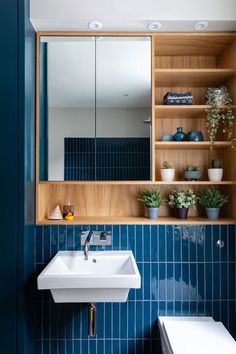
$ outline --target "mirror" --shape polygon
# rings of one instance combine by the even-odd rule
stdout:
[[[51,37],[41,37],[40,50],[40,179],[52,181],[89,181],[150,180],[151,172],[151,45],[150,37]]]

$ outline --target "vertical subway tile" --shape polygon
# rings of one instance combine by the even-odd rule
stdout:
[[[150,236],[151,248],[151,261],[154,262],[158,261],[158,234],[159,226],[153,225],[151,225],[151,232]]]
[[[169,225],[167,225],[166,228],[166,235],[167,251],[167,262],[173,262],[174,251],[173,236],[173,226]]]
[[[158,246],[159,252],[159,261],[162,262],[166,261],[166,240],[165,227],[164,225],[160,225],[159,228]]]

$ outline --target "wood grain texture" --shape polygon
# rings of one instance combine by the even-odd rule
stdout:
[[[158,87],[171,85],[172,86],[176,86],[180,87],[184,86],[199,87],[207,87],[211,86],[220,85],[224,83],[228,79],[236,75],[236,69],[155,69],[156,85]]]

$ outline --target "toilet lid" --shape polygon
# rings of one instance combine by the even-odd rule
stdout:
[[[224,353],[231,354],[236,354],[236,343],[233,338],[226,329],[221,322],[192,321],[180,321],[182,322],[165,321],[163,325],[164,329],[170,345],[173,354],[220,354]]]

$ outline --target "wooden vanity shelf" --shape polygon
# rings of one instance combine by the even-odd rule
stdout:
[[[36,223],[42,225],[67,225],[80,224],[84,225],[143,224],[151,225],[164,224],[236,224],[236,151],[230,148],[230,143],[224,140],[224,136],[219,135],[214,145],[214,150],[210,150],[210,144],[207,140],[207,132],[205,126],[206,109],[205,96],[208,87],[225,85],[232,95],[234,112],[236,113],[236,33],[141,33],[152,38],[152,176],[151,181],[106,181],[86,182],[80,181],[48,182],[39,180],[39,125],[40,108],[39,81],[39,52],[37,63],[38,68],[37,91],[37,181],[36,186],[37,208]],[[197,194],[215,185],[230,196],[230,202],[222,208],[222,216],[219,220],[211,221],[202,216],[203,212],[199,206],[195,209],[190,209],[188,219],[183,221],[173,217],[173,210],[166,206],[161,207],[159,220],[151,220],[145,217],[145,209],[141,202],[137,202],[137,196],[140,191],[151,186],[156,186],[162,194],[167,196],[173,188],[180,189],[191,186]],[[205,140],[201,142],[170,142],[160,141],[163,135],[169,133],[174,134],[177,127],[183,127],[185,132],[196,130],[202,131]],[[169,106],[163,104],[163,97],[169,91],[179,92],[193,91],[193,105]],[[61,206],[69,202],[75,206],[75,219],[71,222],[63,220],[55,221],[46,219],[57,204]],[[212,182],[207,180],[207,170],[213,158],[218,158],[224,160],[224,180],[220,182]],[[183,181],[183,167],[189,164],[199,165],[204,168],[204,175],[201,181]],[[172,182],[161,181],[160,174],[160,169],[164,161],[170,162],[176,170],[176,180]],[[119,36],[119,33],[104,33],[103,35]],[[53,35],[48,33],[38,33],[38,38],[42,36]],[[121,35],[133,35],[138,36],[139,34],[124,33]],[[72,35],[87,35],[82,33],[73,33]],[[89,33],[91,37],[98,33]]]

